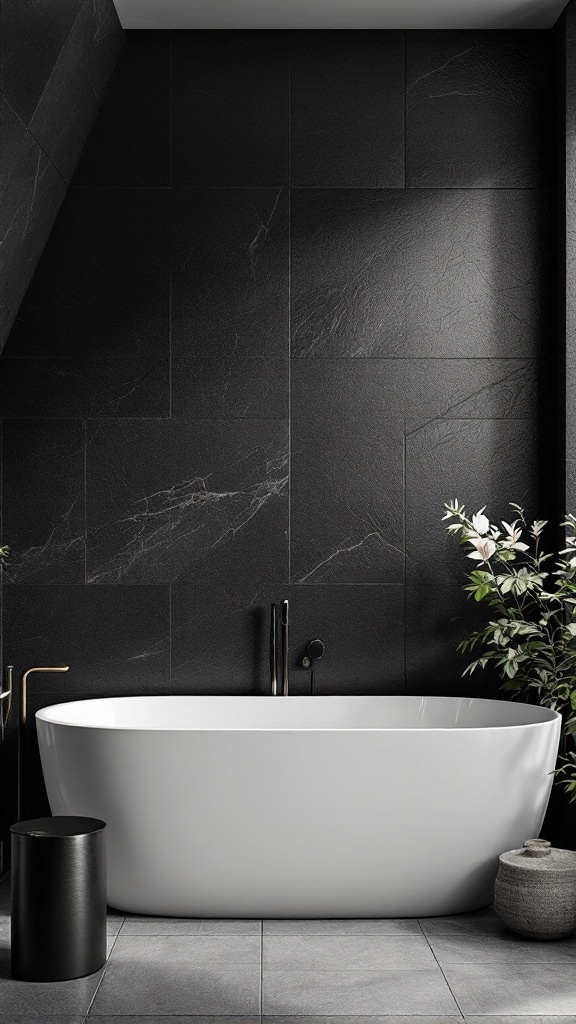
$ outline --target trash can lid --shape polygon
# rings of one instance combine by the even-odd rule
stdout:
[[[18,835],[41,837],[60,838],[80,836],[100,831],[106,827],[106,823],[99,819],[81,816],[53,816],[22,821],[12,825],[10,831]]]

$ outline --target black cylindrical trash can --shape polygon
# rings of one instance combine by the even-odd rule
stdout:
[[[20,822],[12,826],[12,977],[29,981],[62,981],[90,974],[103,967],[106,957],[106,887],[105,822],[94,818],[71,816],[57,816]]]

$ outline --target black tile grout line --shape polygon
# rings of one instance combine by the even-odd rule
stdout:
[[[263,918],[260,921],[260,975],[259,998],[259,1014],[260,1020],[262,1020],[263,1006]]]
[[[483,192],[550,192],[549,186],[543,185],[511,186],[502,185],[498,186],[405,186],[376,186],[372,185],[348,186],[302,186],[290,185],[286,182],[274,185],[253,185],[249,186],[231,185],[214,186],[204,185],[180,185],[176,184],[160,186],[154,185],[70,185],[68,189],[76,191],[106,191],[121,190],[144,191],[149,190],[214,191],[275,191],[289,187],[297,191],[310,192],[332,191],[337,192],[388,192],[392,193],[413,192]]]
[[[173,611],[172,606],[172,582],[169,585],[169,687],[170,695],[173,695],[172,676],[172,641],[173,637],[172,630],[172,615]]]
[[[421,920],[417,919],[421,931],[430,949],[432,954],[443,977],[461,1016],[464,1020],[464,1014],[445,974],[443,969],[436,956],[435,952],[429,939],[421,925]]]
[[[173,34],[171,30],[169,33],[169,110],[169,144],[168,179],[169,183],[168,187],[172,188],[172,121],[173,117],[172,104],[172,94],[173,90],[172,73],[172,50]]]
[[[106,587],[115,588],[170,587],[174,586],[197,587],[197,582],[193,579],[182,579],[178,578],[171,583],[167,582],[125,583],[96,583],[91,581],[74,583],[68,582],[19,582],[15,583],[9,582],[4,582],[0,585],[7,588],[32,587],[38,588],[47,587],[67,588],[72,587]],[[391,590],[399,590],[405,585],[401,582],[395,583],[327,583],[305,584],[294,582],[287,585],[294,589],[311,590],[322,587],[331,587],[345,589],[352,587],[372,587]],[[448,586],[457,581],[448,579],[432,585],[438,587],[445,585]],[[278,583],[274,582],[270,586],[287,586],[282,582]],[[251,593],[253,588],[249,588]]]
[[[114,936],[114,941],[108,955],[108,949],[106,959],[101,976],[91,999],[83,1019],[84,1024],[87,1020],[99,989],[104,979],[114,947],[118,938],[119,932]]]
[[[273,416],[236,418],[230,417],[158,417],[141,417],[137,416],[115,417],[54,417],[29,416],[25,417],[3,417],[6,421],[43,422],[47,420],[58,422],[67,421],[88,424],[144,422],[175,423],[189,422],[194,423],[221,423],[233,422],[286,424],[290,423],[289,417],[277,417]],[[456,422],[477,422],[482,423],[494,421],[513,422],[534,422],[535,416],[489,416],[485,417],[473,416],[468,417],[458,416],[449,417],[441,413],[421,426],[426,426],[430,422],[442,421],[447,423]],[[381,417],[381,422],[396,422],[405,420],[405,416],[399,415]]]
[[[291,365],[292,335],[292,317],[291,313],[292,293],[291,281],[292,277],[292,213],[291,190],[292,131],[291,118],[292,114],[291,93],[291,67],[292,57],[291,34],[288,38],[288,182],[288,264],[287,268],[288,274],[287,286],[288,290],[287,343],[288,370],[288,490],[287,551],[287,584],[290,588],[292,578],[291,553],[291,545],[292,541],[291,532],[292,526],[291,513],[292,491],[292,408],[291,404],[292,394]]]
[[[406,96],[407,95],[406,88],[407,83],[406,76],[407,31],[403,29],[403,118],[403,189],[407,190],[407,168],[406,164],[407,144],[407,134],[406,115],[407,111]]]
[[[240,362],[287,362],[288,358],[311,362],[330,359],[336,362],[361,362],[365,360],[398,361],[426,361],[434,358],[444,361],[483,361],[498,360],[502,362],[521,362],[554,364],[554,358],[547,356],[407,356],[359,356],[345,355],[323,356],[235,356],[231,355],[223,358]],[[80,364],[81,368],[101,363],[114,364],[135,362],[128,356],[95,356],[84,360],[79,356],[12,355],[0,353],[0,369],[6,361],[32,363],[42,361],[51,365],[66,361]],[[202,361],[221,362],[218,356],[201,356],[190,355],[188,358],[194,361]],[[139,357],[143,361],[154,361],[153,365],[163,364],[166,357],[152,355]],[[152,418],[167,418],[165,417],[148,417]]]
[[[172,268],[170,268],[169,275],[169,297],[168,320],[168,417],[150,417],[153,418],[172,418],[172,414],[173,368],[173,361],[172,356],[173,352],[172,341],[172,310],[173,288],[173,279]]]
[[[402,597],[403,605],[403,659],[404,681],[404,694],[407,694],[407,533],[406,514],[407,502],[406,498],[407,470],[406,462],[407,458],[407,442],[406,419],[404,419],[403,438],[403,462],[402,467],[403,475],[403,479],[402,483],[403,487],[403,593]]]
[[[87,422],[85,419],[83,422],[83,473],[84,513],[84,583],[86,586],[88,582],[87,567],[87,510],[88,506],[87,495]]]

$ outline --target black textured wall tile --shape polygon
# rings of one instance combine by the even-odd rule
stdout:
[[[29,417],[65,418],[70,417],[88,418],[107,417],[163,417],[169,415],[170,389],[168,358],[149,357],[130,359],[82,359],[0,358],[0,415],[8,418]]]
[[[406,689],[408,694],[421,695],[456,696],[494,698],[499,695],[500,682],[492,669],[479,670],[463,679],[462,672],[477,654],[463,655],[457,651],[458,644],[475,630],[484,628],[491,616],[489,607],[469,600],[462,588],[466,581],[462,573],[461,579],[427,586],[412,582],[408,584],[406,596]]]
[[[514,359],[325,359],[291,361],[291,383],[294,410],[305,409],[307,425],[311,431],[331,418],[354,433],[359,419],[375,422],[382,417],[405,417],[408,431],[415,429],[436,418],[453,419],[529,418],[536,415],[545,389],[541,366],[537,361]]]
[[[90,422],[87,453],[87,571],[89,583],[151,583],[195,580],[199,585],[207,580],[217,584],[242,578],[249,586],[287,577],[288,424],[277,421],[189,421],[181,420],[134,420]]]
[[[300,404],[297,394],[292,405],[291,456],[291,581],[300,584],[397,584],[403,582],[404,560],[403,525],[403,420],[384,420],[378,412],[371,420],[365,407],[355,419],[342,422],[328,410],[322,424],[308,421],[306,403]]]
[[[444,187],[530,187],[540,183],[551,155],[552,86],[550,34],[545,32],[472,32],[410,32],[406,34],[406,140],[407,184],[411,186]]]
[[[170,632],[169,587],[93,587],[81,586],[4,586],[4,624],[5,650],[18,673],[31,665],[70,665],[70,671],[65,674],[49,674],[33,677],[29,690],[28,709],[26,787],[28,796],[26,811],[30,816],[48,813],[34,729],[34,712],[42,707],[72,700],[111,696],[169,694]]]
[[[172,364],[172,416],[198,418],[271,418],[288,416],[288,399],[289,359],[266,359],[222,358],[198,359],[187,355],[174,360]]]
[[[87,74],[95,93],[100,101],[106,93],[111,77],[125,42],[125,34],[121,27],[114,0],[84,0],[89,8],[91,23],[88,34],[91,38],[90,45],[86,46],[86,60]]]
[[[2,241],[0,252],[0,350],[9,333],[13,319],[32,277],[37,263],[65,194],[66,184],[32,137],[26,134],[11,167],[11,173],[7,174],[0,207],[0,237]]]
[[[22,0],[3,0],[0,16],[0,90],[21,118],[27,124],[37,104],[60,51],[64,44],[82,4],[81,0]]]
[[[318,187],[404,187],[404,98],[403,33],[390,31],[305,31],[291,33],[291,182],[293,186]]]
[[[404,690],[404,620],[403,611],[404,591],[402,586],[326,586],[302,587],[294,586],[290,588],[291,640],[291,692],[299,694],[310,693],[310,672],[300,665],[309,641],[314,638],[321,638],[326,646],[325,653],[317,665],[315,674],[316,692],[320,694],[399,694]]]
[[[276,587],[248,587],[239,579],[222,586],[211,580],[200,586],[179,583],[172,586],[172,692],[179,694],[248,694],[269,692],[269,627],[270,603],[290,596],[280,578]]]
[[[161,356],[169,353],[169,258],[167,232],[166,193],[157,189],[70,189],[6,346],[5,355],[84,358]]]
[[[444,502],[456,498],[474,513],[485,505],[490,519],[509,518],[512,514],[508,503],[514,502],[525,507],[527,515],[532,518],[547,518],[546,495],[541,495],[538,484],[540,472],[537,428],[530,420],[452,420],[434,422],[408,435],[406,439],[406,526],[407,566],[409,574],[424,584],[441,582],[450,578],[459,580],[471,564],[460,548],[447,534],[442,519]]]
[[[120,57],[101,109],[75,174],[73,184],[80,186],[169,186],[170,140],[170,32],[148,30],[127,33],[126,44]]]
[[[81,8],[49,76],[30,121],[29,126],[31,132],[66,181],[70,180],[97,112],[99,97],[95,91],[89,76],[89,57],[94,38],[93,3],[84,3]]]
[[[18,162],[23,149],[31,143],[30,137],[25,125],[13,110],[0,93],[0,128],[2,144],[0,148],[0,190],[2,194],[9,183],[12,174],[14,165]]]
[[[463,190],[301,190],[292,195],[292,353],[296,356],[326,356],[521,357],[537,355],[549,316],[551,277],[547,208],[539,191]]]
[[[286,191],[234,189],[196,190],[172,189],[171,194],[173,260],[172,305],[172,335],[174,356],[217,357],[283,357],[288,353],[288,199]]]
[[[288,183],[289,97],[288,33],[262,31],[204,31],[198,32],[172,32],[172,184],[191,186],[282,186]]]
[[[25,419],[3,422],[3,542],[10,546],[10,557],[4,572],[4,580],[15,583],[80,583],[84,581],[85,536],[84,517],[84,435],[82,422],[77,420],[53,421]]]

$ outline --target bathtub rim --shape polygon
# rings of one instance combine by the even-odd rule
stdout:
[[[436,733],[465,734],[509,730],[523,730],[549,726],[561,721],[561,713],[539,705],[526,705],[542,713],[543,717],[538,721],[466,726],[368,726],[348,725],[328,726],[317,724],[246,725],[234,724],[200,725],[172,725],[165,723],[153,722],[137,725],[101,723],[91,721],[67,721],[56,717],[55,713],[61,708],[106,702],[143,701],[147,703],[157,700],[190,699],[195,701],[210,700],[252,700],[261,701],[270,699],[270,694],[250,694],[246,695],[230,694],[175,694],[171,695],[129,695],[88,698],[48,705],[35,712],[35,719],[50,725],[110,732],[141,733],[167,732],[182,733],[261,732],[344,733]],[[362,701],[366,696],[382,700],[393,699],[441,701],[457,701],[464,700],[483,704],[498,705],[505,704],[509,707],[518,707],[517,701],[502,701],[491,698],[426,695],[332,695],[314,695],[325,701]],[[294,695],[288,699],[308,702],[314,698],[302,695]]]

